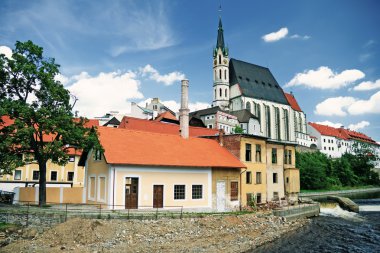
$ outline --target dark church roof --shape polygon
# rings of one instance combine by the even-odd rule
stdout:
[[[224,112],[219,106],[215,106],[215,107],[208,108],[196,111],[190,113],[190,117],[199,117],[204,115],[208,115],[215,114],[219,111],[223,111]]]
[[[249,63],[234,59],[231,59],[229,65],[229,74],[230,86],[239,83],[241,88],[243,96],[276,102],[282,104],[289,105],[283,91],[268,68]]]
[[[233,111],[232,111],[229,113],[237,117],[238,121],[241,123],[248,123],[251,118],[258,119],[258,118],[246,109],[241,109],[243,110]]]

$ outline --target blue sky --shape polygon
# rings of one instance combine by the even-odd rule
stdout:
[[[144,103],[147,98],[158,97],[175,110],[178,106],[180,91],[179,80],[184,77],[190,79],[190,100],[192,109],[204,107],[212,102],[212,50],[216,43],[219,1],[171,1],[23,1],[1,0],[0,8],[0,52],[6,53],[18,41],[31,40],[44,48],[46,56],[54,57],[61,66],[60,80],[80,99],[77,108],[82,115],[99,116],[110,110],[128,111],[128,102],[132,101]],[[365,133],[380,142],[380,14],[380,2],[375,0],[264,1],[225,1],[221,2],[225,42],[230,50],[230,57],[268,67],[285,91],[292,91],[307,115],[308,121],[341,124]]]

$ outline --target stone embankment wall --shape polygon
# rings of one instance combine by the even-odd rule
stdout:
[[[299,193],[299,197],[301,200],[307,198],[315,200],[320,200],[327,199],[328,196],[340,196],[352,198],[367,198],[371,196],[369,195],[380,195],[380,188],[370,188],[366,189],[347,190],[337,191],[317,192],[303,193]]]
[[[292,220],[302,218],[307,218],[312,217],[319,216],[320,210],[320,204],[318,203],[313,203],[309,204],[305,204],[293,206],[289,206],[281,208],[277,208],[273,210],[273,215],[283,217],[289,220]]]

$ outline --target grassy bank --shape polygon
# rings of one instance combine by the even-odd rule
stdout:
[[[317,193],[326,192],[335,191],[350,190],[367,189],[373,188],[377,188],[380,186],[367,185],[365,186],[352,186],[336,187],[332,187],[328,189],[324,189],[310,190],[302,190],[301,188],[301,193]]]

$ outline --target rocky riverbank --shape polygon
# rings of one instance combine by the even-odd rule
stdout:
[[[310,222],[306,219],[287,221],[280,217],[268,216],[260,216],[252,214],[235,216],[208,216],[204,218],[171,219],[151,220],[99,220],[75,218],[51,228],[42,233],[38,233],[33,236],[19,239],[4,247],[0,248],[0,252],[92,252],[214,252],[243,252],[257,247],[267,242],[275,240],[283,234],[301,227]]]

